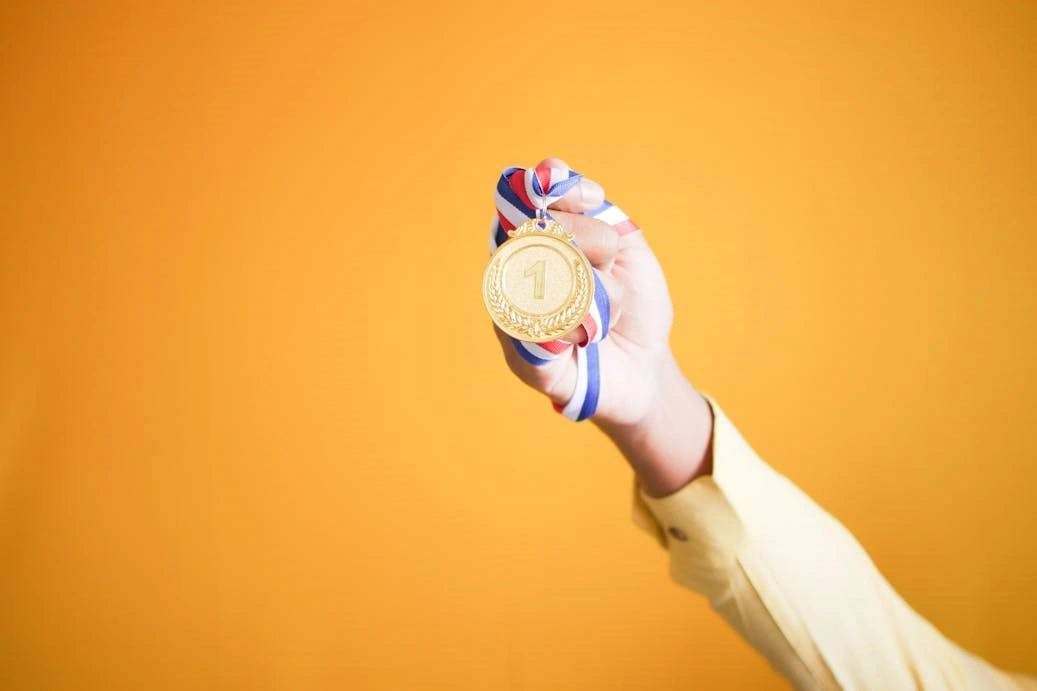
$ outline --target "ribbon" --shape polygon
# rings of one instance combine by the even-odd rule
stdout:
[[[574,392],[565,404],[553,404],[556,411],[577,422],[592,417],[596,412],[600,390],[600,372],[599,345],[608,335],[610,316],[609,300],[597,270],[593,268],[594,294],[590,310],[582,323],[588,335],[586,342],[573,344],[558,340],[536,343],[510,338],[521,358],[536,366],[542,366],[576,349],[577,381]],[[497,184],[495,199],[497,215],[490,232],[490,254],[508,239],[507,233],[541,212],[549,217],[548,207],[559,200],[581,180],[582,175],[567,168],[540,166],[534,169],[511,167],[504,170]],[[621,236],[640,229],[619,207],[606,200],[601,207],[582,214],[605,221],[614,227]]]

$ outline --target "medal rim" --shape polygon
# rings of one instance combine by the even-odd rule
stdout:
[[[543,343],[557,339],[579,326],[590,310],[593,298],[592,266],[586,256],[571,240],[571,235],[556,221],[548,221],[544,229],[536,225],[536,219],[531,219],[514,231],[511,236],[495,250],[483,274],[483,296],[484,304],[494,323],[510,336],[526,341]],[[491,278],[503,271],[505,248],[513,242],[525,238],[542,238],[549,239],[563,246],[563,254],[569,253],[573,254],[573,263],[582,267],[585,272],[587,287],[582,303],[577,305],[572,316],[549,330],[540,333],[506,323],[507,314],[501,314],[502,310],[491,298]],[[527,319],[539,322],[552,319],[574,307],[568,299],[562,306],[552,312],[542,315],[530,315],[513,304],[501,290],[501,295],[514,312]],[[578,277],[574,275],[574,282],[579,281]]]

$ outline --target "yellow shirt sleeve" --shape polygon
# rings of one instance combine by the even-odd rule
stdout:
[[[1037,689],[1037,679],[1005,673],[955,645],[906,604],[883,577],[853,535],[782,475],[762,461],[711,399],[714,415],[713,476],[700,478],[665,498],[650,498],[635,486],[634,519],[669,551],[671,576],[679,583],[705,596],[713,608],[783,675],[799,689]]]

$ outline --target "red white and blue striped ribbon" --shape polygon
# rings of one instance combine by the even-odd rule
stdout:
[[[596,411],[600,389],[599,344],[608,334],[610,315],[609,300],[597,270],[593,269],[594,295],[590,311],[582,323],[588,334],[587,342],[573,345],[559,340],[536,343],[510,338],[521,357],[535,366],[542,366],[576,348],[577,382],[572,396],[565,405],[554,404],[555,410],[576,422],[592,417]],[[491,228],[490,239],[491,254],[508,239],[507,231],[514,229],[540,212],[549,214],[547,207],[559,200],[583,177],[570,169],[539,166],[534,169],[511,167],[504,170],[498,182],[495,197],[497,216]],[[583,213],[609,223],[622,235],[640,230],[620,208],[606,200],[600,208]]]

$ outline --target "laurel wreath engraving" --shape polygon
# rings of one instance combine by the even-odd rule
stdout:
[[[504,330],[523,334],[522,339],[536,342],[550,340],[562,335],[574,327],[583,316],[581,307],[588,303],[587,297],[590,289],[588,273],[584,265],[578,260],[573,262],[575,290],[571,299],[559,310],[548,315],[538,316],[527,315],[515,310],[500,288],[500,274],[503,268],[497,261],[492,264],[488,281],[488,304],[494,321]]]
[[[574,241],[574,236],[566,230],[561,224],[551,219],[545,219],[533,218],[526,221],[516,228],[507,233],[509,238],[513,238],[528,234],[549,234],[568,241],[570,243]]]

